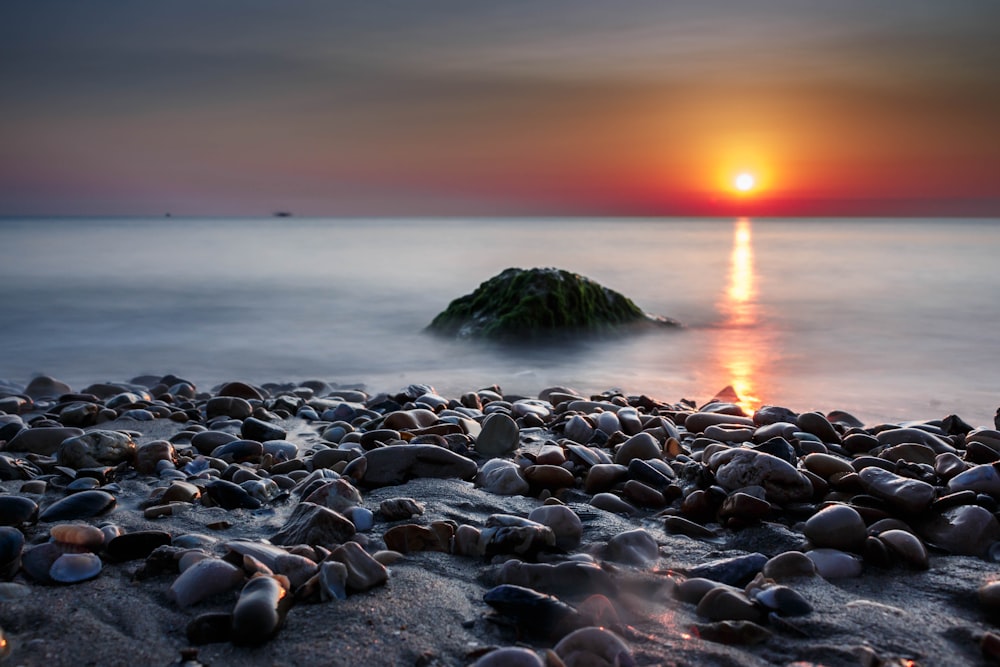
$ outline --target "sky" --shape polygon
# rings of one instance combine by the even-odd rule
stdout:
[[[995,0],[820,1],[504,0],[262,1],[3,0],[0,14],[0,215],[268,215],[280,209],[304,216],[747,215],[1000,216],[1000,3]],[[743,171],[755,176],[755,189],[740,195],[732,182]]]

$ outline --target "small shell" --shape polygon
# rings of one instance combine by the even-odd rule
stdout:
[[[91,579],[99,575],[102,569],[102,563],[100,558],[94,554],[89,553],[66,553],[58,557],[52,564],[49,570],[49,577],[56,582],[65,583],[77,583]]]

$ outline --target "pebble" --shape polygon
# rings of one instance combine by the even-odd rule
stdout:
[[[908,514],[918,514],[927,509],[936,497],[936,492],[934,487],[926,482],[901,476],[876,467],[867,467],[858,472],[859,479],[869,493],[884,500],[901,511]]]
[[[344,600],[389,582],[388,565],[452,567],[456,557],[487,557],[460,566],[482,568],[480,580],[496,584],[487,603],[513,617],[517,630],[558,650],[512,647],[467,654],[479,664],[632,664],[628,643],[606,628],[638,633],[646,606],[673,592],[707,622],[694,624],[702,639],[741,645],[766,640],[770,629],[797,636],[804,632],[785,620],[814,613],[802,577],[856,577],[868,567],[879,576],[911,576],[877,568],[901,564],[920,570],[933,566],[927,548],[993,560],[1000,551],[1000,525],[995,516],[1000,498],[1000,431],[971,428],[956,417],[918,424],[865,426],[849,415],[763,407],[749,420],[727,394],[701,409],[612,392],[588,400],[558,387],[536,399],[507,395],[494,386],[450,401],[424,384],[376,397],[352,389],[334,393],[325,382],[266,386],[230,382],[210,397],[179,378],[150,379],[151,391],[132,383],[93,385],[94,397],[65,391],[62,399],[15,397],[20,416],[0,415],[5,450],[0,457],[0,479],[12,481],[0,495],[0,579],[23,578],[28,584],[0,583],[0,599],[28,599],[37,584],[70,583],[100,576],[103,568],[134,577],[134,586],[162,588],[188,618],[188,641],[261,644],[279,630],[292,603]],[[468,480],[497,497],[478,506],[458,506],[378,491],[416,478]],[[194,522],[194,528],[244,534],[254,525],[275,533],[270,540],[230,540],[182,531]],[[687,538],[708,541],[684,545],[717,560],[683,568],[671,550]],[[124,427],[140,430],[176,422],[172,437],[155,441],[110,421],[141,416]],[[1000,608],[1000,586],[988,581],[979,587],[980,606],[991,614]],[[193,614],[187,610],[214,596],[213,604],[237,600],[232,612]],[[159,519],[166,530],[135,530],[139,513]],[[96,528],[84,522],[113,509],[115,525]],[[111,586],[115,580],[105,574],[95,586]]]
[[[109,511],[117,504],[114,496],[102,490],[86,490],[63,498],[50,505],[39,514],[39,520],[43,522],[51,522],[90,518]]]
[[[93,553],[64,553],[54,560],[49,570],[49,576],[52,581],[68,584],[78,583],[92,579],[99,575],[103,567],[101,559]]]
[[[862,560],[854,555],[840,550],[825,548],[808,550],[805,555],[814,563],[817,574],[826,579],[851,578],[860,576],[862,572]]]
[[[865,523],[860,514],[854,508],[847,505],[835,504],[826,507],[810,517],[806,522],[803,531],[814,547],[826,547],[849,551],[859,551],[863,546],[868,533]]]
[[[775,456],[746,449],[731,449],[719,453],[713,456],[709,463],[716,470],[716,481],[727,490],[734,491],[749,486],[760,486],[764,488],[766,500],[780,504],[805,501],[813,495],[813,486],[809,479],[787,462]]]
[[[638,528],[615,535],[608,541],[607,554],[610,560],[633,565],[643,566],[659,558],[659,546],[651,534],[642,528]]]
[[[614,463],[626,466],[634,459],[644,460],[662,458],[663,454],[662,449],[662,445],[650,434],[646,432],[641,432],[631,437],[622,444],[615,453]]]
[[[633,663],[631,651],[622,638],[609,630],[597,627],[585,627],[574,631],[563,638],[554,647],[555,652],[562,660],[565,667],[616,667]]]
[[[481,431],[475,442],[475,448],[478,453],[487,457],[499,457],[512,453],[519,446],[519,428],[516,422],[508,416],[500,413],[489,414],[483,421]]]
[[[277,576],[260,575],[252,578],[246,583],[233,610],[231,638],[234,643],[252,645],[263,644],[280,630],[292,600],[289,594],[287,581]]]
[[[530,485],[524,476],[519,466],[511,460],[495,458],[486,462],[478,472],[476,478],[476,484],[491,493],[502,496],[525,495],[530,492]]]
[[[566,551],[571,551],[580,545],[583,533],[583,525],[578,515],[568,507],[561,505],[549,505],[536,508],[529,513],[528,519],[551,528],[555,538],[555,546]]]

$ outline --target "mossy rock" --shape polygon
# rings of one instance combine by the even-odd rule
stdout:
[[[553,334],[580,334],[608,332],[627,326],[649,324],[676,326],[677,322],[664,318],[655,318],[642,311],[632,300],[581,275],[554,268],[528,269],[509,268],[483,283],[472,293],[456,299],[432,321],[427,330],[432,332],[462,338],[478,338],[499,340],[549,337]]]

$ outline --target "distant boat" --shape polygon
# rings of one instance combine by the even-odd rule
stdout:
[[[275,217],[291,217],[293,213],[286,211],[277,211],[273,213],[274,218]]]

